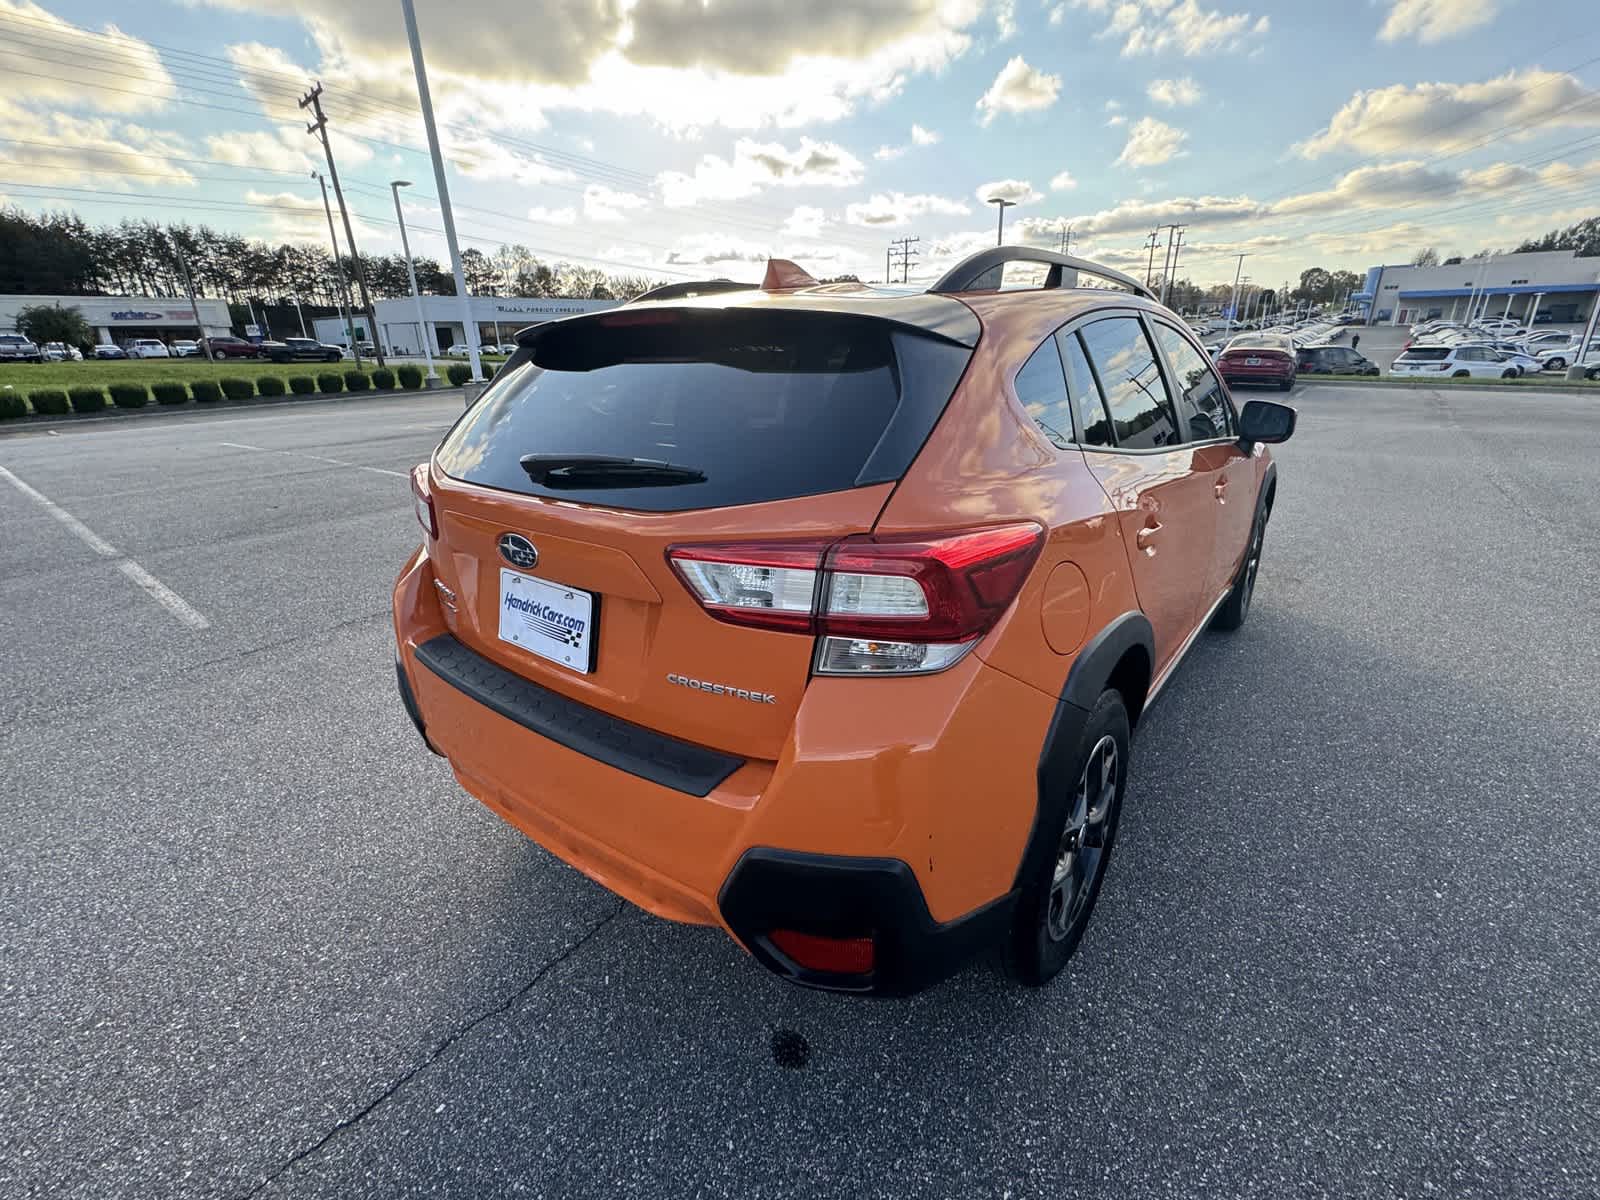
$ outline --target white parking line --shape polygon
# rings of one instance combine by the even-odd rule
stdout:
[[[0,476],[43,509],[101,557],[119,559],[116,565],[121,572],[140,587],[157,603],[186,626],[198,630],[209,628],[210,622],[201,613],[132,558],[126,557],[77,518],[6,469],[0,466]]]
[[[220,442],[220,446],[242,449],[262,453],[274,454],[304,459],[397,478],[409,478],[406,473],[392,470],[361,465],[338,459],[308,453],[268,448],[245,444],[226,442]]]

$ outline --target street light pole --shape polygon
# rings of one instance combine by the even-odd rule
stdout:
[[[997,206],[998,210],[997,237],[997,246],[1003,245],[1003,234],[1004,212],[1006,208],[1016,206],[1017,202],[1000,197],[990,197],[988,202]]]
[[[463,333],[466,341],[474,382],[483,382],[483,375],[478,346],[477,328],[473,319],[448,192],[448,184],[433,112],[413,0],[401,0],[418,90],[420,105],[436,181],[436,187],[460,310]]]
[[[1240,273],[1242,269],[1242,258],[1249,256],[1248,253],[1238,253],[1236,257],[1236,276],[1232,292],[1230,320],[1238,320],[1238,304],[1240,280]]]
[[[299,298],[297,294],[290,297],[296,309],[298,321],[302,332],[302,337],[309,338]]]
[[[398,192],[401,187],[411,186],[411,181],[395,180],[391,184],[404,254],[407,264],[411,290],[416,310],[420,339],[427,363],[427,387],[437,387],[438,379],[434,366],[430,332],[426,325],[406,228]]]

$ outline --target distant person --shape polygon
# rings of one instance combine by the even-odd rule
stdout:
[[[1353,351],[1358,349],[1360,338],[1360,334],[1353,334],[1351,340],[1350,347]]]

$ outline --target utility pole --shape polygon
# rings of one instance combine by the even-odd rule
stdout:
[[[1070,225],[1065,225],[1062,234],[1060,252],[1063,254],[1070,254],[1070,250],[1073,233],[1073,227]]]
[[[1151,233],[1146,245],[1150,252],[1147,265],[1146,286],[1153,287],[1153,257],[1154,251],[1159,243],[1160,226],[1157,226]]]
[[[1238,308],[1239,290],[1243,258],[1249,256],[1248,253],[1238,253],[1236,257],[1236,276],[1232,292],[1230,320],[1238,320]]]
[[[212,350],[199,315],[192,279],[181,244],[175,237],[172,241],[178,257],[179,266],[183,276],[187,293],[197,330],[197,336],[208,362],[213,360]]]
[[[299,108],[311,107],[317,120],[307,125],[307,132],[318,136],[324,149],[330,176],[341,211],[341,215],[355,270],[357,285],[363,306],[371,329],[378,366],[385,366],[384,351],[360,256],[357,248],[349,215],[344,200],[326,128],[327,120],[321,108],[320,99],[323,89],[319,81],[299,102]]]
[[[891,251],[898,253],[902,268],[902,283],[907,283],[909,274],[909,258],[918,256],[919,252],[910,248],[921,240],[916,236],[897,239],[891,242]]]
[[[408,238],[399,193],[401,187],[411,186],[410,181],[398,180],[390,182],[394,198],[403,251],[406,259],[412,295],[416,311],[419,340],[426,359],[427,367],[426,386],[430,388],[438,386],[438,377],[434,367],[431,332],[426,323]]]
[[[1173,251],[1170,273],[1170,279],[1175,282],[1184,234],[1187,226],[1175,226],[1176,232],[1176,240]],[[1163,298],[1163,303],[1166,303],[1166,292],[1164,289]]]
[[[1172,255],[1172,246],[1176,225],[1168,225],[1157,228],[1164,228],[1169,232],[1159,293],[1159,299],[1164,305],[1166,297],[1168,282],[1170,274]]]
[[[448,191],[448,184],[433,112],[413,0],[401,0],[418,90],[419,100],[435,176],[437,193],[460,309],[460,313],[474,382],[482,382],[484,378],[478,349],[479,339],[472,315]]]
[[[892,257],[894,244],[892,240],[888,247],[886,247],[886,262],[884,283],[886,285],[891,282],[892,270]]]
[[[312,176],[318,179],[321,188],[334,254],[333,262],[338,288],[337,296],[342,321],[347,335],[350,339],[357,369],[361,370],[361,358],[358,340],[355,336],[350,310],[348,286],[340,261],[339,245],[334,227],[325,179],[320,173],[313,171]]]

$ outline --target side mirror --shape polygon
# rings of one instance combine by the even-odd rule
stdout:
[[[1287,441],[1292,435],[1296,427],[1297,411],[1289,406],[1269,401],[1251,400],[1245,404],[1239,419],[1240,440],[1247,443],[1281,443]]]

